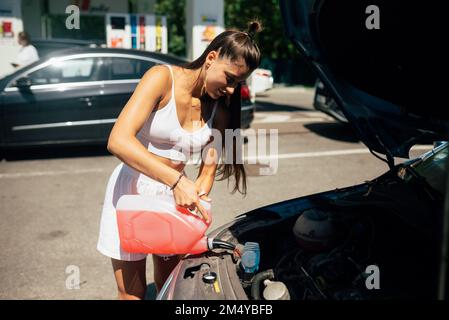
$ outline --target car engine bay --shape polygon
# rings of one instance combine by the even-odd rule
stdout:
[[[397,179],[387,179],[369,185],[366,193],[328,201],[318,198],[319,206],[303,210],[299,216],[294,216],[283,221],[265,228],[255,228],[245,233],[239,233],[238,237],[240,244],[247,241],[256,242],[260,245],[260,261],[259,272],[250,277],[242,267],[242,259],[235,265],[243,288],[250,299],[277,299],[312,300],[327,299],[336,300],[425,298],[429,293],[434,291],[435,281],[432,281],[438,255],[435,234],[431,232],[437,223],[438,202],[415,185],[403,183]],[[408,191],[394,192],[406,187]]]
[[[438,189],[447,171],[448,147],[431,160],[434,165],[437,158],[437,167],[430,170],[430,161],[424,163],[426,170],[431,173],[434,182],[428,183],[404,166],[399,166],[379,177],[364,184],[285,201],[255,210],[239,217],[234,221],[212,232],[209,236],[235,245],[235,250],[212,250],[201,255],[187,256],[180,265],[174,291],[173,299],[311,300],[432,299],[438,288],[438,270],[440,255],[440,230],[443,207],[443,193]],[[420,169],[421,176],[429,176],[421,165]]]

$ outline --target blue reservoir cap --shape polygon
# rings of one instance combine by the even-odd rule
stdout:
[[[246,242],[244,246],[245,249],[248,250],[259,250],[259,244],[256,242]]]

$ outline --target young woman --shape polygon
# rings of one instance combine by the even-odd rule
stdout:
[[[210,192],[216,176],[221,174],[219,181],[234,176],[235,182],[233,193],[237,190],[243,194],[246,194],[246,176],[242,163],[233,158],[231,163],[218,163],[219,154],[226,154],[224,142],[222,151],[210,146],[213,140],[212,129],[219,130],[224,141],[226,129],[239,129],[241,108],[240,99],[240,83],[247,78],[260,63],[260,52],[253,39],[256,32],[261,30],[260,22],[255,21],[249,23],[248,31],[228,30],[217,36],[198,59],[181,67],[166,65],[156,65],[146,72],[119,116],[110,134],[108,142],[108,150],[122,161],[114,170],[108,182],[102,213],[97,249],[111,259],[120,299],[144,299],[146,291],[146,254],[134,254],[123,251],[120,246],[115,209],[118,199],[125,194],[143,194],[148,195],[173,194],[177,205],[190,209],[207,221],[208,217],[199,200],[211,200],[207,197]],[[181,256],[163,256],[153,255],[154,279],[158,292]],[[193,181],[186,177],[184,168],[191,150],[203,153],[197,179]],[[234,140],[231,147],[237,148]],[[207,152],[203,152],[207,146]]]

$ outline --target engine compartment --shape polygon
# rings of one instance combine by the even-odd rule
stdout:
[[[436,299],[440,285],[439,272],[441,267],[444,232],[443,210],[449,150],[446,144],[403,165],[398,165],[380,177],[362,184],[284,201],[253,210],[238,217],[231,222],[211,232],[208,237],[232,244],[235,249],[214,249],[199,255],[188,255],[178,265],[161,298],[173,299],[270,300],[322,300],[399,299]]]
[[[313,205],[292,216],[275,222],[253,227],[240,225],[233,230],[232,226],[229,231],[233,238],[243,245],[246,241],[257,242],[260,247],[260,264],[257,272],[251,275],[245,274],[240,260],[235,262],[236,272],[248,299],[262,299],[272,296],[276,299],[311,300],[408,299],[431,298],[436,291],[436,281],[438,254],[437,235],[432,231],[438,222],[439,201],[414,183],[405,183],[399,179],[391,178],[375,182],[367,186],[367,191],[335,199],[318,198],[312,201]]]

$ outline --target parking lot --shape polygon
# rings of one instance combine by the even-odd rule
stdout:
[[[9,154],[0,164],[0,242],[3,246],[0,252],[0,299],[116,299],[116,290],[110,260],[96,251],[96,245],[102,204],[107,181],[110,174],[119,161],[102,148],[98,147],[28,150]],[[387,165],[369,153],[368,149],[355,137],[350,128],[313,109],[313,90],[301,87],[277,87],[257,97],[256,115],[251,129],[278,129],[278,167],[274,175],[258,175],[256,166],[248,167],[248,195],[244,198],[238,193],[231,195],[226,181],[216,182],[211,192],[213,219],[211,230],[231,220],[236,216],[255,208],[275,202],[360,183],[373,178],[388,170]],[[151,258],[147,261],[148,298],[154,298]],[[80,280],[79,289],[70,289],[67,284],[73,270],[79,270]],[[413,147],[412,156],[429,150],[430,146],[420,146]],[[196,175],[195,166],[189,165],[186,173],[193,179]]]

